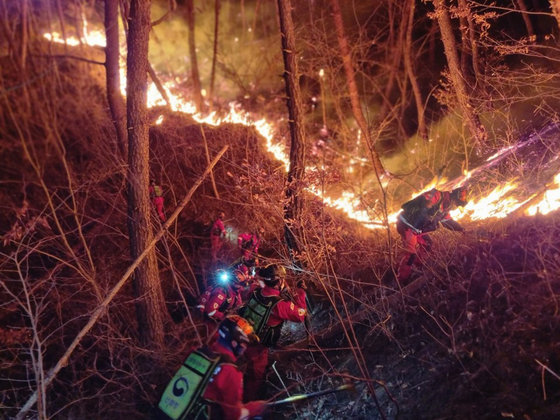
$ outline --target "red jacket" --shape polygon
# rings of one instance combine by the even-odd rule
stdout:
[[[240,249],[247,250],[257,255],[260,243],[260,239],[258,236],[248,232],[244,232],[238,236],[238,246]]]
[[[219,406],[222,410],[215,410],[211,409],[210,414],[211,419],[235,420],[254,417],[260,413],[259,406],[263,403],[252,402],[243,404],[243,375],[234,363],[236,359],[235,355],[229,349],[224,347],[216,341],[210,348],[213,352],[220,353],[233,362],[220,363],[216,369],[203,395],[205,399],[213,402]],[[218,414],[214,411],[222,411]]]
[[[267,325],[273,327],[277,326],[284,321],[304,322],[306,313],[306,291],[298,287],[294,297],[295,303],[287,300],[281,300],[275,305],[268,321]],[[262,295],[266,297],[273,296],[280,296],[280,290],[267,286],[266,286],[261,291]]]
[[[213,285],[207,288],[200,298],[199,304],[197,306],[202,312],[210,318],[218,320],[218,321],[223,319],[227,311],[241,306],[242,300],[241,291],[233,289],[230,285],[218,286]]]
[[[225,227],[223,221],[219,218],[217,219],[216,219],[212,226],[210,234],[212,236],[216,236],[218,237],[226,235],[226,232]]]

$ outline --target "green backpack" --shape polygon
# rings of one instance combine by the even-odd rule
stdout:
[[[278,337],[280,328],[273,329],[267,326],[267,323],[273,309],[281,299],[277,296],[263,297],[259,290],[256,290],[251,297],[245,306],[240,311],[240,315],[244,317],[248,322],[252,324],[255,333],[259,338],[261,343],[266,346],[270,346],[274,344]]]
[[[154,193],[155,197],[161,197],[162,195],[162,190],[160,186],[158,185],[154,185],[153,190],[154,188]]]
[[[159,409],[169,418],[173,420],[198,419],[203,419],[208,418],[207,406],[202,397],[205,390],[213,373],[220,362],[221,358],[220,354],[212,354],[210,355],[199,349],[189,354],[184,362],[167,386],[162,396],[158,405]]]

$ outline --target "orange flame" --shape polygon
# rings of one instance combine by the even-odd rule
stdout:
[[[283,144],[274,141],[274,126],[263,118],[255,120],[249,113],[243,110],[235,102],[229,105],[229,114],[219,118],[216,113],[205,114],[199,113],[194,103],[186,100],[174,94],[175,82],[165,82],[164,87],[172,110],[188,114],[198,122],[215,126],[225,123],[232,123],[253,126],[266,141],[266,148],[277,160],[282,162],[286,171],[289,167],[289,160]],[[497,187],[485,196],[471,201],[464,207],[451,212],[451,216],[456,220],[466,219],[474,221],[490,218],[504,218],[530,201],[534,196],[520,202],[510,194],[518,185],[513,182],[509,182],[505,185]],[[344,212],[348,217],[361,223],[366,227],[372,229],[379,228],[385,225],[381,220],[376,220],[365,210],[359,197],[349,191],[344,191],[337,199],[324,195],[318,186],[310,185],[308,191],[319,197],[326,205]],[[80,39],[73,37],[62,38],[60,34],[55,32],[43,34],[50,42],[64,43],[70,46],[76,46],[82,44],[105,47],[105,35],[100,31],[88,31],[84,24],[84,34]],[[532,216],[536,214],[546,214],[560,208],[560,172],[553,180],[558,187],[544,192],[542,201],[529,207],[524,213]],[[167,105],[154,83],[149,83],[147,107]],[[475,173],[484,169],[486,165],[465,173],[460,179],[454,181],[450,189],[462,185]],[[434,179],[414,196],[446,183],[447,179]],[[516,146],[508,146],[487,159],[491,163],[512,150]],[[122,94],[126,96],[126,74],[123,63],[120,72]],[[395,223],[400,210],[388,216],[388,223]],[[162,124],[163,115],[156,120],[156,124]],[[317,170],[314,166],[306,170]]]
[[[554,182],[557,186],[557,188],[548,190],[544,192],[544,196],[542,200],[538,203],[530,207],[526,210],[526,214],[533,216],[537,214],[545,215],[553,211],[558,209],[560,206],[560,173],[557,173],[554,179]]]

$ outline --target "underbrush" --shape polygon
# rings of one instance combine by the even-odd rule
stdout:
[[[559,417],[560,382],[559,334],[560,250],[555,239],[559,231],[559,219],[557,215],[535,218],[521,218],[471,227],[473,232],[464,237],[438,231],[434,236],[437,245],[419,277],[401,291],[395,283],[390,284],[391,291],[382,294],[364,311],[353,317],[353,326],[371,378],[362,377],[355,353],[357,348],[339,333],[320,333],[321,341],[318,347],[289,349],[287,354],[298,355],[295,363],[281,356],[286,370],[296,370],[302,363],[321,380],[358,380],[358,391],[366,392],[365,381],[374,381],[379,406],[368,398],[359,405],[349,403],[356,395],[310,403],[309,409],[318,418],[325,418],[482,419],[508,418],[550,419]],[[304,391],[309,384],[305,379],[285,383]],[[300,418],[293,411],[292,418]]]
[[[19,89],[8,91],[2,111],[2,159],[0,192],[3,208],[0,217],[2,237],[0,333],[1,344],[0,359],[3,374],[0,384],[2,416],[14,416],[34,391],[38,390],[37,416],[62,418],[147,417],[168,380],[190,348],[201,343],[200,322],[187,306],[211,277],[208,232],[218,210],[225,210],[229,236],[221,259],[225,265],[238,257],[237,234],[263,226],[266,232],[262,249],[262,264],[275,260],[291,266],[283,240],[284,168],[263,151],[262,140],[253,128],[226,123],[218,127],[197,124],[186,116],[160,108],[150,110],[151,176],[163,187],[166,213],[170,215],[201,175],[210,159],[226,144],[230,148],[213,170],[213,178],[205,179],[157,247],[161,283],[169,309],[166,322],[166,346],[161,349],[140,346],[137,328],[134,293],[129,283],[108,303],[106,314],[81,338],[81,331],[130,265],[126,219],[126,162],[119,154],[99,75],[99,68],[92,64],[56,58],[49,64],[52,71],[41,74],[41,89],[25,84],[31,74],[19,75],[8,65],[2,67],[5,81]],[[316,202],[311,204],[304,217],[307,253],[301,257],[309,264],[308,282],[319,282],[316,272],[342,272],[346,277],[359,267],[365,269],[373,263],[372,239],[361,233],[359,224],[340,222],[338,217]],[[63,367],[55,377],[49,374],[56,364]],[[154,211],[153,229],[162,229]],[[361,254],[359,265],[355,260],[355,252]]]
[[[167,302],[166,341],[163,349],[140,345],[133,288],[128,283],[108,304],[106,312],[73,349],[73,341],[130,265],[126,219],[126,161],[119,153],[104,94],[100,65],[53,57],[38,73],[18,74],[6,59],[2,64],[4,96],[1,109],[0,186],[1,277],[0,382],[1,415],[15,415],[34,390],[38,390],[37,416],[58,418],[147,418],[163,388],[189,350],[202,342],[201,323],[189,306],[212,277],[208,232],[219,210],[225,210],[228,233],[220,264],[228,264],[238,257],[237,234],[264,227],[261,263],[279,262],[290,268],[290,286],[302,277],[309,287],[310,330],[290,324],[283,330],[283,348],[274,352],[279,372],[269,375],[269,399],[331,387],[350,380],[357,383],[355,394],[341,394],[275,412],[278,417],[353,418],[516,418],[544,419],[559,416],[560,370],[558,331],[560,280],[559,218],[554,215],[467,226],[470,233],[464,236],[439,231],[433,234],[436,244],[428,262],[411,285],[399,284],[393,279],[398,238],[393,228],[369,230],[308,195],[301,223],[303,252],[298,256],[304,269],[296,271],[284,242],[285,170],[262,148],[263,140],[252,127],[230,124],[215,126],[197,123],[188,116],[161,108],[150,109],[151,176],[163,188],[166,215],[170,215],[198,180],[211,159],[227,144],[228,150],[156,246],[162,286]],[[553,169],[533,166],[515,156],[481,178],[477,188],[487,187],[516,174],[531,178],[537,190]],[[381,214],[403,198],[391,193],[413,187],[395,178],[390,185],[387,203],[371,199],[370,211]],[[305,181],[337,185],[338,175],[316,172]],[[550,139],[531,153],[547,161],[556,152]],[[444,157],[431,152],[430,168],[417,173],[437,176]],[[49,373],[57,363],[64,367],[54,379]],[[364,207],[376,191],[363,191]],[[153,212],[153,229],[159,231],[162,226]]]

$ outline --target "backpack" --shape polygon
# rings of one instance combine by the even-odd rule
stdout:
[[[443,199],[443,195],[436,190],[434,189],[419,195],[405,203],[401,207],[403,210],[403,215],[410,224],[419,229],[424,230],[425,227],[433,224],[432,221],[434,215],[438,213],[438,210]],[[429,204],[431,208],[427,208]],[[434,199],[438,198],[437,201]]]
[[[217,285],[213,285],[206,289],[200,297],[197,306],[200,310],[204,311],[206,305],[216,290],[221,289],[226,297],[220,306],[217,310],[221,312],[225,312],[235,301],[235,296],[232,296],[232,291],[227,288],[227,286]]]
[[[162,396],[158,405],[159,410],[168,417],[165,418],[175,420],[198,419],[204,419],[208,418],[208,404],[204,401],[202,397],[215,370],[222,358],[220,354],[215,354],[206,349],[197,349],[189,354],[181,366],[167,386]]]
[[[281,299],[279,296],[272,296],[268,297],[262,296],[261,290],[256,290],[247,303],[240,311],[240,315],[252,324],[255,333],[259,338],[261,343],[266,346],[271,346],[275,344],[279,337],[282,323],[277,327],[271,327],[267,325],[269,319],[273,309]]]

